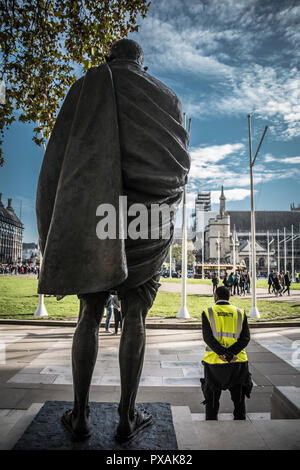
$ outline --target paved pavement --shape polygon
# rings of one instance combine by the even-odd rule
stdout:
[[[290,296],[287,295],[287,293],[282,296],[277,296],[273,294],[269,295],[267,289],[263,288],[256,288],[257,298],[263,300],[268,300],[282,302],[291,302],[300,301],[300,290],[290,290]],[[212,296],[212,292],[213,290],[212,285],[200,284],[187,284],[187,293],[190,294],[207,295]],[[164,280],[161,284],[160,290],[170,292],[177,293],[181,293],[181,283],[169,282],[164,282]],[[247,294],[240,297],[241,298],[251,298],[251,294]]]
[[[0,446],[7,433],[7,427],[17,422],[20,415],[25,412],[30,414],[32,409],[39,410],[38,405],[48,400],[60,400],[71,401],[73,398],[70,362],[72,337],[74,328],[61,327],[0,325],[0,418]],[[138,398],[139,402],[169,402],[174,408],[186,407],[195,425],[204,419],[203,397],[201,392],[199,378],[203,376],[202,358],[204,354],[204,345],[200,330],[157,330],[147,330],[147,345],[143,372]],[[271,408],[270,402],[273,386],[284,385],[300,387],[300,328],[269,328],[261,330],[252,329],[252,339],[247,349],[250,367],[255,385],[250,401],[247,399],[248,421],[269,421]],[[101,331],[100,336],[100,347],[93,380],[90,397],[90,401],[118,401],[120,392],[119,383],[118,348],[120,336],[114,336]],[[221,421],[232,420],[232,405],[228,391],[224,392],[221,399],[220,417]]]

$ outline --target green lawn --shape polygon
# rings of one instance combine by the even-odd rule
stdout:
[[[31,319],[38,304],[38,295],[36,294],[37,284],[37,280],[29,277],[0,276],[0,318],[16,318],[14,319],[26,318]],[[262,319],[273,319],[300,318],[300,304],[287,302],[276,302],[259,300],[258,306]],[[49,315],[48,319],[71,319],[76,318],[78,312],[79,302],[76,296],[67,296],[58,302],[55,297],[45,298],[45,304]],[[179,310],[181,297],[179,293],[172,293],[160,291],[158,294],[154,304],[150,311],[149,316],[174,318]],[[204,308],[212,305],[212,296],[208,295],[188,295],[187,300],[187,307],[192,318],[201,318],[201,314]],[[251,305],[251,299],[232,298],[232,303],[248,311]],[[200,281],[194,279],[190,281]]]

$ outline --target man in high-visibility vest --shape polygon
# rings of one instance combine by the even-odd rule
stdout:
[[[245,420],[246,416],[245,395],[249,398],[253,386],[250,373],[248,367],[248,361],[245,349],[250,340],[250,333],[245,312],[229,303],[230,292],[226,287],[221,286],[216,289],[215,296],[215,305],[206,309],[202,314],[202,327],[203,339],[206,344],[206,353],[202,363],[204,366],[204,378],[200,379],[203,393],[205,398],[204,404],[206,405],[206,420],[218,420],[219,402],[222,390],[229,389],[234,406],[234,420]]]

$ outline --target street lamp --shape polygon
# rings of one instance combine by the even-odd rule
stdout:
[[[218,232],[217,247],[218,263],[218,278],[220,281],[220,232]]]
[[[252,158],[252,148],[251,125],[251,117],[249,113],[248,118],[249,147],[249,156],[250,178],[251,204],[251,227],[252,249],[252,305],[249,312],[248,317],[253,318],[260,318],[260,315],[256,305],[256,240],[255,219],[254,198],[253,171],[253,167],[265,135],[267,131],[268,127],[266,125],[264,131],[259,144],[256,152],[254,158]]]
[[[181,297],[181,306],[175,318],[190,318],[189,312],[188,312],[186,304],[186,290],[187,268],[187,233],[186,210],[186,183],[183,192],[183,201],[182,224],[182,273],[181,284],[182,288]],[[189,117],[188,134],[190,136],[191,119]],[[184,126],[186,130],[186,113],[184,113]]]

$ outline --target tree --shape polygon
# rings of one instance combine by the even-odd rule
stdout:
[[[0,36],[1,57],[0,78],[6,85],[6,103],[0,105],[0,166],[4,162],[2,148],[4,132],[17,117],[20,122],[35,122],[33,141],[38,145],[45,144],[54,125],[60,102],[64,97],[67,90],[76,80],[75,71],[78,64],[84,73],[91,67],[102,63],[112,43],[119,39],[127,36],[129,32],[138,31],[139,26],[136,22],[138,14],[145,19],[150,3],[144,0],[0,0],[0,19],[1,23]]]
[[[182,262],[182,245],[177,243],[172,246],[172,259],[175,259],[177,265],[181,266]],[[195,260],[194,249],[193,244],[192,242],[188,242],[187,249],[187,263],[189,267],[192,267]]]

